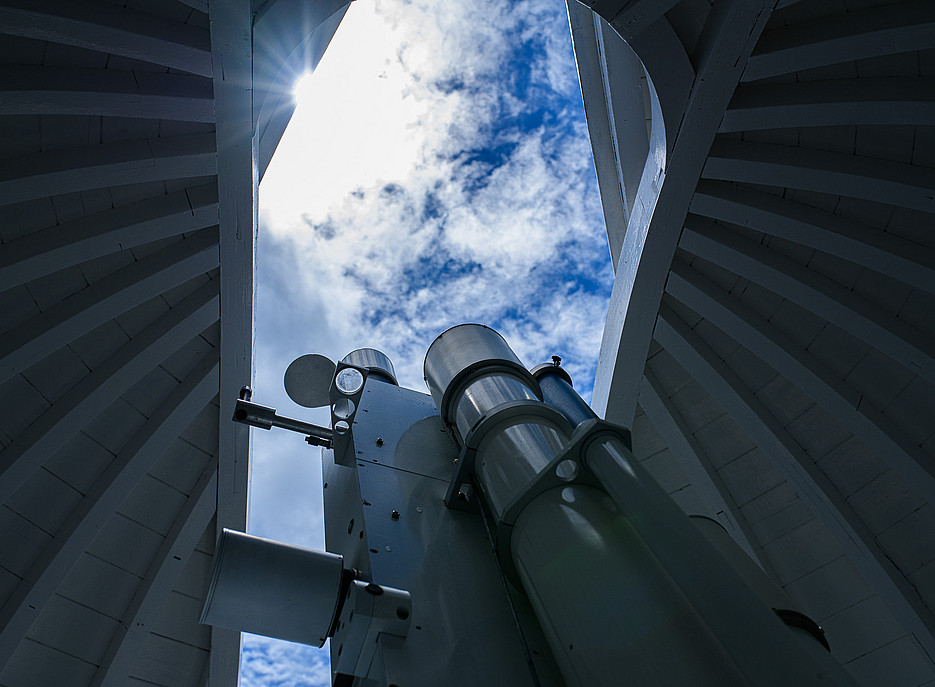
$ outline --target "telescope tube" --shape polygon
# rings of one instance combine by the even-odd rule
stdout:
[[[521,365],[503,338],[490,328],[468,324],[448,329],[430,346],[425,359],[425,379],[444,421],[465,446],[484,424],[490,425],[476,449],[474,474],[481,493],[502,530],[505,511],[520,508],[499,557],[509,557],[568,685],[693,685],[719,687],[734,685],[821,685],[854,683],[833,660],[813,656],[740,578],[635,459],[624,444],[568,396],[571,387],[545,382],[572,424],[587,432],[578,454],[562,453],[571,444],[569,434],[545,421],[540,386],[516,369]],[[549,466],[561,480],[560,468],[571,462],[569,483],[523,497]],[[499,423],[497,411],[512,404],[525,410]],[[574,479],[582,469],[595,476],[590,485]]]

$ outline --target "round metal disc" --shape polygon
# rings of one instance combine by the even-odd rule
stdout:
[[[312,408],[330,405],[329,392],[336,364],[326,357],[318,354],[308,354],[295,359],[286,370],[284,377],[284,386],[287,393],[294,402],[302,406]]]

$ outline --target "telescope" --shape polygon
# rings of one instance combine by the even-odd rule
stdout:
[[[400,387],[390,359],[375,349],[358,349],[335,365],[321,356],[302,356],[286,371],[286,391],[303,406],[331,406],[332,427],[320,427],[282,417],[242,396],[233,419],[269,429],[272,425],[305,433],[310,443],[322,446],[326,551],[314,551],[227,530],[219,538],[214,572],[200,619],[204,623],[320,646],[329,638],[333,684],[393,687],[449,685],[607,685],[798,686],[855,684],[833,657],[821,627],[801,613],[716,521],[685,514],[632,454],[628,429],[599,419],[576,391],[559,358],[528,370],[499,333],[481,324],[461,324],[442,333],[429,347],[423,367],[428,394]]]

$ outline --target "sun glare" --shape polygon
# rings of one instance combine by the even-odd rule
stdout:
[[[314,97],[314,75],[312,71],[307,71],[298,77],[292,92],[297,106],[300,106],[307,102]]]

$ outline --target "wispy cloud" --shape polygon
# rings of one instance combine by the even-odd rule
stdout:
[[[302,86],[303,97],[261,186],[255,401],[324,425],[328,416],[295,407],[282,393],[282,374],[293,358],[312,351],[337,359],[360,345],[377,347],[391,356],[403,385],[422,390],[422,363],[427,346],[445,328],[466,321],[482,322],[500,330],[525,362],[531,365],[560,354],[579,388],[589,399],[612,276],[563,0],[448,0],[356,0],[314,75]],[[254,431],[250,528],[256,533],[314,547],[321,545],[321,490],[317,451],[304,445],[301,437]],[[256,638],[245,641],[243,685],[276,685],[274,663],[296,647],[258,642]]]
[[[541,343],[510,341],[528,354],[560,353],[581,371],[580,381],[589,388],[599,336],[592,323],[601,321],[611,275],[563,3],[550,1],[446,3],[424,2],[394,3],[380,0],[371,5],[356,4],[325,57],[262,186],[263,220],[269,254],[261,252],[259,265],[283,255],[289,262],[291,286],[310,316],[295,324],[305,342],[326,338],[345,347],[335,357],[359,345],[376,345],[392,356],[406,385],[421,387],[421,358],[430,341],[445,327],[471,319],[520,334],[534,334]],[[337,122],[323,125],[320,113],[341,109]],[[272,188],[287,176],[299,184],[288,191]],[[361,67],[349,67],[353,53]],[[299,154],[298,139],[309,145]]]
[[[310,647],[271,640],[257,635],[243,634],[241,665],[241,685],[248,687],[260,685],[264,687],[326,687],[331,685],[330,668],[326,654]]]

